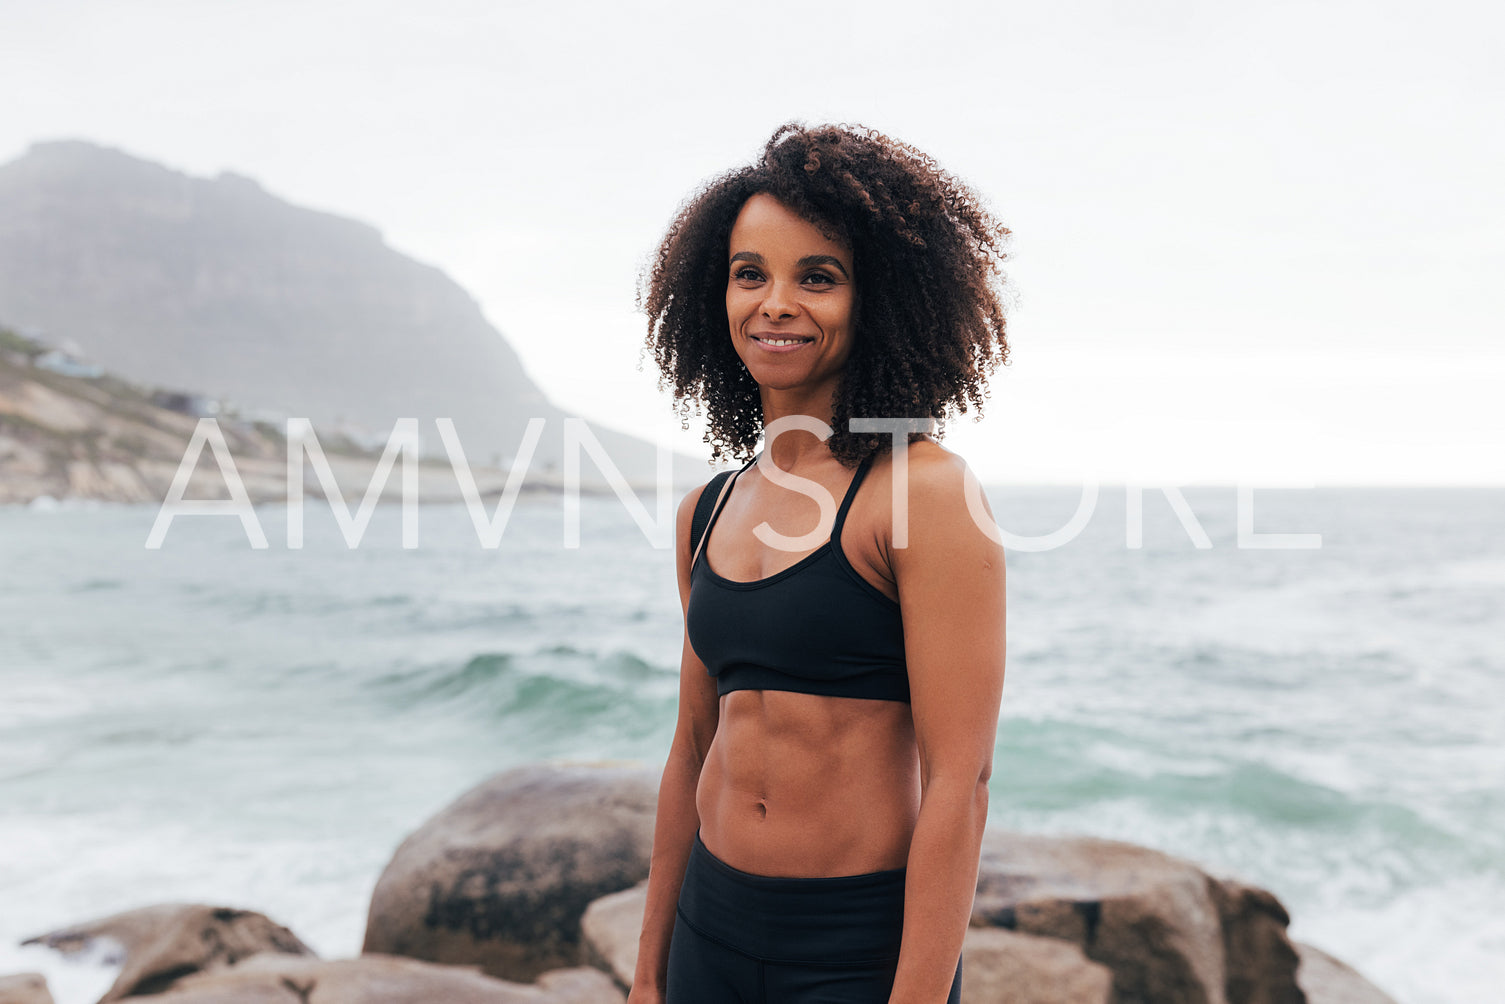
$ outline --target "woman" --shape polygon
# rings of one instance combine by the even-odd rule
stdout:
[[[983,402],[985,374],[1008,357],[998,271],[1007,234],[968,188],[913,148],[865,128],[789,125],[776,130],[757,163],[716,178],[682,207],[657,252],[643,294],[653,352],[682,409],[703,404],[715,456],[755,457],[728,482],[722,476],[682,500],[677,526],[678,579],[686,618],[677,727],[661,784],[645,916],[631,1003],[878,1002],[925,1004],[959,1001],[960,953],[974,894],[1004,668],[1005,582],[1002,550],[968,508],[965,464],[928,435],[875,419],[939,420]]]

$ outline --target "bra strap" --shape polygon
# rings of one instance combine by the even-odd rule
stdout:
[[[831,540],[839,542],[841,531],[844,526],[845,520],[860,485],[864,479],[876,455],[870,453],[859,465],[838,511],[831,535]]]
[[[737,477],[755,463],[755,458],[736,472],[725,471],[714,477],[703,490],[692,518],[692,540],[695,544],[691,568],[695,566],[709,536],[711,530]],[[713,496],[715,501],[707,514],[707,503]],[[713,495],[713,490],[719,487],[719,494]]]
[[[722,471],[714,476],[704,488],[698,500],[693,513],[691,531],[691,542],[698,555],[699,544],[707,529],[712,511],[720,501],[722,490],[726,482],[732,475],[732,471]]]

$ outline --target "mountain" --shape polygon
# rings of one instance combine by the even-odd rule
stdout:
[[[424,455],[444,456],[434,418],[450,417],[471,462],[506,465],[517,450],[530,417],[547,420],[533,463],[544,471],[562,464],[564,413],[528,378],[515,352],[463,289],[439,270],[392,250],[369,224],[288,204],[245,177],[226,172],[213,179],[192,177],[116,150],[78,141],[36,143],[22,157],[0,167],[0,319],[18,330],[71,351],[136,384],[206,394],[258,418],[307,417],[319,435],[344,431],[359,439],[384,441],[399,416],[419,417]],[[647,484],[654,474],[654,447],[643,440],[591,425],[610,457],[630,480]],[[677,455],[676,476],[705,477],[707,467]],[[581,463],[587,477],[596,469],[588,458]]]

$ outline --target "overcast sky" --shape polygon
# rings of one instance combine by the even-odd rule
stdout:
[[[0,159],[9,160],[39,139],[88,138],[193,174],[244,173],[289,201],[371,222],[394,248],[443,269],[473,293],[551,398],[576,412],[703,454],[697,434],[680,432],[640,350],[645,321],[633,307],[639,269],[679,201],[708,176],[747,160],[785,119],[862,122],[918,145],[980,190],[1013,232],[1013,363],[997,377],[984,421],[957,423],[948,439],[989,482],[1505,483],[1505,348],[1499,339],[1505,308],[1505,145],[1499,8],[1481,3],[1004,2],[989,4],[613,4],[271,0],[0,3]]]

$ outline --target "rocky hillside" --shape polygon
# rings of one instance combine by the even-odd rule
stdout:
[[[163,405],[160,393],[112,375],[82,376],[56,372],[38,364],[43,348],[0,327],[0,504],[30,502],[44,496],[149,503],[165,500],[199,418]],[[286,499],[286,427],[228,415],[216,418],[235,469],[254,503]],[[318,434],[319,442],[347,500],[360,500],[380,455],[338,435]],[[228,499],[227,485],[210,449],[204,449],[184,495],[191,499]],[[420,467],[420,498],[434,501],[458,499],[458,489],[448,462],[428,462]],[[472,470],[483,496],[498,493],[505,484],[505,472],[478,467]],[[394,471],[383,498],[396,498],[401,484]],[[324,494],[311,473],[305,479],[308,496]],[[553,489],[546,478],[530,477],[525,488]]]
[[[317,431],[343,429],[384,439],[398,417],[418,417],[426,455],[444,454],[432,419],[451,417],[472,462],[503,466],[517,450],[529,417],[548,420],[535,460],[542,467],[561,462],[564,416],[526,375],[514,351],[464,290],[442,273],[390,249],[376,230],[363,223],[290,205],[244,177],[227,173],[213,179],[191,177],[121,152],[78,141],[37,143],[21,158],[0,166],[0,319],[19,330],[76,352],[122,378],[146,386],[183,387],[235,404],[247,415],[308,417]],[[629,479],[647,482],[654,472],[654,449],[644,441],[596,427],[592,429]],[[706,467],[684,458],[682,473],[703,477]]]

